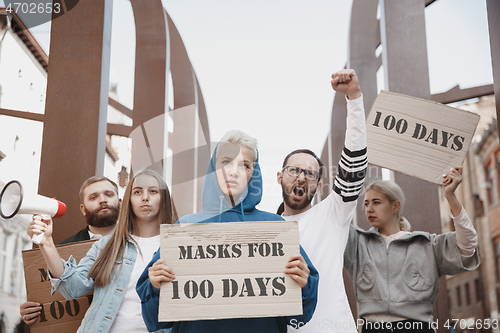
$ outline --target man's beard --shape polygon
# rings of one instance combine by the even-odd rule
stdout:
[[[108,227],[112,226],[116,224],[119,213],[119,209],[120,209],[119,205],[115,206],[101,205],[95,211],[91,211],[84,207],[86,215],[87,224],[94,227],[99,228]],[[103,208],[109,208],[109,210],[105,212],[99,213],[99,210]]]
[[[311,193],[308,192],[308,188],[306,186],[306,193],[304,193],[305,200],[299,202],[295,201],[291,198],[292,195],[286,191],[286,186],[282,186],[282,190],[283,200],[286,206],[287,206],[294,210],[301,210],[305,208],[310,204],[313,199],[316,192],[316,189]],[[293,188],[295,186],[292,186],[292,190]]]

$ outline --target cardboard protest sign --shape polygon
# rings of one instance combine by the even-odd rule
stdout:
[[[57,291],[51,297],[51,284],[47,272],[47,266],[39,249],[22,251],[27,293],[27,299],[41,304],[42,310],[38,321],[30,327],[32,333],[59,332],[76,332],[92,300],[93,293],[89,293],[81,297],[74,300],[68,301]],[[57,246],[60,256],[66,260],[72,255],[78,263],[82,257],[84,257],[95,241],[86,241],[70,244]]]
[[[300,253],[299,242],[298,221],[282,221],[264,222],[253,222],[211,223],[161,225],[161,251],[160,256],[175,273],[176,279],[169,283],[162,283],[160,294],[159,321],[187,321],[207,319],[213,319],[285,316],[302,314],[302,299],[300,286],[283,272],[290,257]]]
[[[385,91],[381,91],[374,103],[367,119],[367,134],[368,162],[373,165],[386,168],[437,184],[441,183],[442,175],[447,173],[452,167],[462,165],[480,117],[476,114],[430,101]]]

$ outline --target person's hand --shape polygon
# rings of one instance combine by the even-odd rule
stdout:
[[[38,319],[42,309],[39,303],[27,301],[26,302],[20,305],[20,314],[25,324],[30,325],[34,324],[37,320]]]
[[[450,170],[447,174],[443,175],[442,183],[444,184],[444,192],[446,197],[453,195],[455,191],[458,186],[462,181],[462,167],[455,167]]]
[[[47,239],[51,238],[52,234],[53,227],[53,223],[52,218],[48,215],[42,215],[34,214],[32,220],[28,226],[27,233],[31,239],[33,236],[33,234],[39,234],[45,231],[44,237],[42,237],[42,242],[41,240],[40,245],[44,245]]]
[[[453,216],[455,217],[459,215],[462,208],[461,204],[455,194],[456,189],[462,180],[462,167],[454,167],[445,175],[443,175],[442,183],[444,186],[444,194],[450,206],[450,210]]]
[[[151,283],[155,288],[160,289],[161,285],[161,282],[170,282],[175,279],[175,275],[172,269],[166,265],[163,259],[158,259],[148,270],[148,275]]]
[[[354,70],[352,69],[344,69],[336,73],[332,74],[331,79],[332,77],[331,83],[332,87],[335,91],[340,92],[345,94],[349,100],[357,99],[357,98],[361,97],[361,92],[358,79]]]
[[[301,288],[306,286],[310,271],[302,255],[298,254],[300,255],[295,255],[291,256],[286,266],[284,273],[288,274],[291,278],[299,284]]]

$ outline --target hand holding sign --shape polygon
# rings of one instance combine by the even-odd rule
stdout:
[[[443,179],[442,183],[444,186],[444,191],[445,197],[450,205],[450,209],[452,213],[455,217],[459,215],[462,209],[462,206],[455,195],[455,191],[458,186],[462,181],[462,167],[455,167],[450,170],[447,174],[443,175]]]
[[[332,75],[331,85],[334,90],[345,94],[349,100],[357,99],[357,98],[361,97],[361,91],[359,86],[359,82],[355,72],[353,69],[344,69],[340,71],[333,74]]]
[[[31,325],[35,323],[38,319],[42,309],[39,303],[28,301],[20,305],[20,314],[23,320],[27,325]]]
[[[292,279],[298,283],[301,288],[305,287],[307,283],[310,271],[302,255],[292,255],[287,264],[284,273],[288,274]]]
[[[161,282],[170,282],[175,279],[175,275],[172,269],[166,265],[163,259],[158,259],[148,270],[148,275],[151,283],[155,288],[160,289],[161,287]]]
[[[455,191],[458,186],[462,181],[462,167],[453,167],[447,174],[443,175],[443,180],[445,195],[450,195],[454,194]]]

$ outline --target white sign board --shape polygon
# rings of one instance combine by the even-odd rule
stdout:
[[[441,183],[442,175],[447,173],[453,166],[461,166],[465,158],[480,117],[476,114],[444,105],[439,103],[385,91],[381,91],[374,103],[367,120],[367,138],[368,160],[370,164],[382,167],[437,184]]]
[[[161,225],[161,248],[160,256],[175,273],[176,279],[169,283],[162,283],[160,294],[159,321],[187,321],[209,319],[214,319],[285,316],[302,314],[302,299],[300,286],[284,272],[286,264],[292,255],[300,254],[298,226],[297,221],[275,221],[269,222],[256,221],[252,222],[210,223]]]

